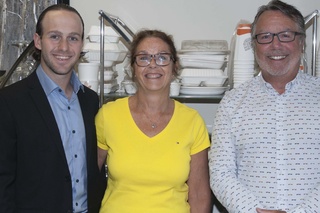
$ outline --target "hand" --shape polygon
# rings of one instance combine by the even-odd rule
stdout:
[[[286,213],[286,211],[276,210],[270,210],[264,209],[256,208],[257,213]]]

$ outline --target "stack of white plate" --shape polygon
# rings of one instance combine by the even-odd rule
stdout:
[[[242,83],[246,81],[251,79],[254,75],[255,73],[254,54],[252,46],[252,41],[250,32],[251,32],[250,24],[239,24],[237,28],[234,53],[233,64],[233,86],[236,87],[240,85]]]
[[[181,49],[178,53],[180,60],[180,65],[184,68],[196,68],[217,69],[223,69],[226,64],[228,55],[230,51],[228,51],[228,45],[227,41],[223,40],[184,40],[181,45]]]
[[[179,58],[181,67],[183,68],[180,75],[181,83],[180,93],[184,94],[201,95],[219,95],[223,93],[228,88],[223,86],[229,76],[225,75],[223,70],[225,67],[228,60],[228,56],[230,52],[228,49],[228,45],[227,41],[223,40],[184,40],[181,45],[181,49],[178,53]]]

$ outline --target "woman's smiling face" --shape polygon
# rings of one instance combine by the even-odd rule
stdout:
[[[174,63],[170,60],[169,64],[164,66],[158,65],[156,63],[155,58],[152,58],[149,65],[142,67],[137,65],[137,63],[134,64],[133,67],[135,71],[135,80],[138,85],[139,89],[151,91],[157,91],[162,90],[168,92],[170,87],[170,84],[174,77],[173,76]],[[147,37],[141,41],[137,48],[135,55],[142,54],[155,55],[161,53],[167,53],[171,54],[169,47],[164,41],[159,38],[151,37]]]

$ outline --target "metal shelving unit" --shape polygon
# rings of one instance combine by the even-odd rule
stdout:
[[[312,26],[312,52],[311,65],[311,69],[308,73],[314,76],[315,74],[315,68],[317,53],[317,21],[318,21],[317,19],[320,12],[320,10],[316,10],[314,11],[305,17],[305,24],[307,29],[310,23]]]

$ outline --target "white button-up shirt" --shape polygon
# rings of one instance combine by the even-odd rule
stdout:
[[[226,93],[220,104],[216,114],[212,136],[212,145],[209,153],[210,181],[211,187],[215,195],[230,213],[235,212],[247,213],[256,212],[256,207],[268,209],[283,210],[291,213],[314,212],[320,212],[320,78],[310,76],[300,71],[295,79],[287,84],[285,92],[280,94],[268,83],[264,81],[262,77],[258,76],[231,91]]]

